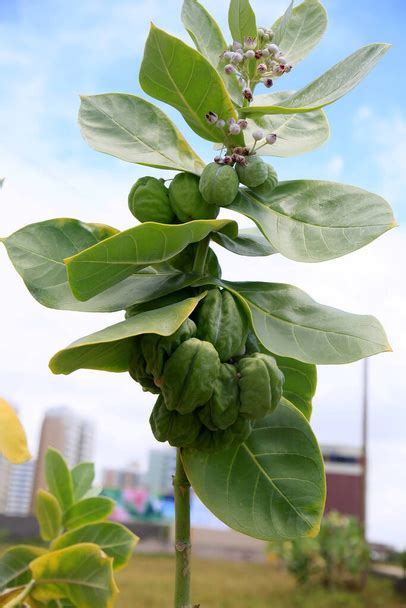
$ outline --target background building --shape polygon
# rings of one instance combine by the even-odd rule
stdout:
[[[154,449],[149,451],[149,461],[147,473],[146,473],[144,482],[149,491],[153,495],[167,495],[173,493],[172,478],[175,472],[176,464],[176,448],[165,448],[163,449]]]
[[[91,461],[93,454],[94,430],[94,425],[88,421],[80,418],[69,408],[64,407],[59,407],[48,410],[45,416],[42,427],[36,468],[35,472],[32,496],[32,508],[34,508],[35,502],[35,498],[37,489],[46,487],[44,469],[44,461],[46,452],[49,447],[57,449],[62,453],[70,468],[83,461]]]
[[[142,476],[139,470],[139,464],[135,462],[130,464],[128,467],[120,469],[104,469],[102,475],[102,485],[104,488],[119,489],[127,489],[136,488],[142,484]]]
[[[326,513],[332,510],[336,510],[343,514],[355,516],[362,522],[364,521],[363,490],[363,477],[362,452],[360,448],[345,446],[322,445],[321,447],[325,464],[327,485]]]
[[[25,516],[29,514],[31,505],[31,500],[35,468],[36,462],[32,460],[23,464],[18,465],[14,465],[10,463],[4,458],[0,456],[0,513],[12,516]]]

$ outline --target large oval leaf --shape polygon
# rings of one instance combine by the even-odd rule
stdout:
[[[60,534],[62,525],[62,511],[58,501],[55,496],[54,496],[41,488],[37,491],[36,502],[36,515],[39,525],[41,538],[46,541],[52,540]]]
[[[252,132],[259,128],[268,133],[275,133],[277,137],[275,144],[262,146],[258,152],[262,156],[290,157],[308,152],[322,145],[329,136],[329,125],[324,112],[320,109],[308,113],[290,114],[252,115],[245,133],[246,142],[249,146],[253,144]],[[253,105],[279,105],[293,93],[280,92],[273,94],[268,94],[255,96]]]
[[[32,457],[28,449],[26,435],[15,411],[5,400],[0,398],[0,452],[6,459],[15,464],[20,464],[25,462]]]
[[[237,77],[225,74],[224,69],[225,62],[222,58],[222,54],[227,48],[227,44],[217,23],[204,7],[196,0],[184,0],[182,8],[182,21],[185,27],[199,52],[206,58],[221,76],[228,91],[235,104],[240,105],[242,100],[242,96],[241,87],[238,83]]]
[[[114,570],[119,570],[127,564],[139,539],[127,527],[115,522],[103,522],[101,523],[89,524],[68,532],[56,539],[52,544],[52,550],[65,548],[79,543],[88,542],[96,544],[109,556],[113,558],[113,566]]]
[[[245,38],[248,37],[256,38],[257,34],[257,28],[255,14],[250,4],[249,0],[231,0],[230,3],[228,17],[229,27],[233,40],[243,43]]]
[[[221,281],[225,287],[241,297],[251,318],[255,333],[266,349],[276,354],[308,363],[321,364],[334,364],[349,363],[382,352],[391,350],[385,333],[379,321],[374,317],[348,313],[316,302],[302,290],[287,284],[252,282],[240,283]]]
[[[51,493],[58,501],[63,511],[70,508],[74,502],[74,495],[72,475],[65,460],[59,451],[51,447],[48,447],[45,457],[45,476],[48,488]]]
[[[198,220],[178,225],[169,225],[147,222],[122,232],[72,257],[68,257],[65,261],[67,267],[69,284],[75,297],[80,300],[87,300],[106,290],[145,267],[168,260],[178,254],[189,244],[200,241],[212,232],[222,232],[232,237],[237,236],[237,223],[231,220]]]
[[[361,248],[396,225],[391,208],[381,197],[356,187],[331,182],[306,180],[297,180],[279,183],[268,199],[262,199],[254,193],[245,189],[229,208],[239,212],[253,220],[275,249],[290,259],[303,262],[319,262],[339,257]]]
[[[159,29],[152,25],[145,47],[144,56],[140,71],[140,83],[144,91],[148,94],[175,107],[182,115],[191,128],[200,136],[210,141],[217,142],[223,142],[224,134],[222,130],[211,124],[204,118],[207,112],[212,111],[225,120],[232,117],[238,119],[235,110],[221,77],[208,61],[199,53],[180,40]],[[232,138],[234,142],[243,143],[243,136]]]
[[[82,462],[73,467],[71,471],[75,502],[83,498],[92,487],[95,475],[95,468],[93,463],[86,462]]]
[[[272,27],[272,30],[281,33],[275,41],[283,51],[284,55],[288,60],[290,64],[294,66],[305,58],[319,42],[325,32],[327,25],[327,15],[325,10],[319,0],[305,0],[292,10],[286,25],[283,30],[279,28],[283,21],[283,17],[279,18]]]
[[[264,540],[276,540],[317,535],[324,508],[325,496],[325,482],[323,460],[315,437],[305,417],[283,398],[274,413],[266,418],[256,422],[249,438],[241,445],[211,454],[185,448],[182,453],[185,470],[194,490],[202,502],[223,522],[242,533]]]
[[[9,587],[15,587],[27,584],[31,579],[31,574],[29,568],[31,561],[47,552],[44,548],[27,545],[20,545],[6,549],[0,558],[0,591]]]
[[[176,331],[187,317],[192,313],[194,309],[205,294],[190,298],[177,303],[154,310],[144,312],[78,340],[54,355],[49,364],[52,372],[56,374],[69,374],[81,368],[115,372],[127,372],[131,354],[132,338],[143,333],[154,333],[160,335],[170,335]]]
[[[117,590],[114,580],[112,566],[112,559],[106,556],[96,544],[84,543],[42,555],[32,562],[30,567],[36,583],[31,595],[39,601],[47,603],[53,599],[68,598],[74,606],[81,606],[81,608],[111,608]]]
[[[254,228],[240,229],[237,237],[233,239],[222,233],[217,233],[213,234],[212,240],[223,247],[236,254],[246,256],[268,256],[277,253],[272,247],[269,242],[258,229]]]
[[[257,105],[241,108],[241,112],[247,115],[254,114],[291,114],[311,111],[328,105],[336,101],[356,87],[369,73],[390,47],[388,44],[376,43],[361,48],[345,59],[337,64],[317,79],[285,100],[281,106]]]
[[[192,149],[178,129],[160,109],[143,99],[134,95],[115,93],[90,96],[82,96],[79,114],[79,123],[83,137],[90,146],[96,150],[116,157],[122,160],[148,166],[200,174],[204,167],[204,163]]]
[[[317,384],[317,369],[315,365],[309,364],[298,360],[280,356],[273,354],[281,371],[283,372],[285,380],[283,388],[283,395],[289,402],[300,410],[307,420],[310,420],[312,412],[312,401],[316,392]]]
[[[64,525],[68,530],[72,530],[88,524],[100,522],[107,518],[113,511],[115,507],[115,502],[110,498],[103,496],[85,498],[75,503],[65,512],[63,520]]]

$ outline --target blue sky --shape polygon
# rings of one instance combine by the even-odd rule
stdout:
[[[225,252],[221,252],[226,277],[284,281],[300,286],[321,302],[355,312],[376,314],[386,327],[395,353],[376,357],[371,363],[371,459],[369,528],[371,538],[406,545],[403,517],[406,506],[404,463],[406,426],[404,372],[406,364],[406,327],[404,271],[406,209],[403,199],[406,186],[406,126],[404,62],[406,47],[403,26],[406,14],[406,4],[400,0],[388,0],[384,6],[376,1],[324,0],[329,14],[329,28],[322,42],[305,61],[280,82],[294,91],[364,44],[377,41],[391,42],[393,46],[375,70],[355,91],[326,110],[331,126],[331,139],[321,148],[305,156],[272,161],[281,179],[308,178],[330,179],[350,183],[380,193],[393,205],[400,227],[359,252],[318,266],[298,264],[284,259],[238,262]],[[141,94],[137,76],[150,20],[190,43],[179,19],[181,1],[74,0],[68,4],[60,0],[13,1],[0,0],[0,176],[7,176],[0,203],[0,235],[7,235],[24,224],[51,217],[66,216],[108,223],[124,229],[132,224],[125,200],[131,185],[139,175],[158,173],[96,153],[85,145],[77,126],[78,95],[117,91]],[[146,450],[155,444],[146,424],[152,401],[125,377],[81,371],[69,378],[52,377],[47,368],[48,356],[68,342],[116,320],[105,315],[83,315],[45,310],[32,301],[8,262],[4,251],[0,251],[1,300],[0,393],[19,406],[33,448],[44,408],[63,402],[98,420],[98,463],[119,465],[138,458],[144,464]],[[322,442],[359,443],[360,364],[320,369],[319,390],[315,405],[314,426]],[[287,7],[285,0],[252,0],[260,24],[269,25]],[[164,108],[206,161],[212,157],[211,145],[192,134],[175,110]],[[209,0],[204,4],[225,28],[227,3]]]

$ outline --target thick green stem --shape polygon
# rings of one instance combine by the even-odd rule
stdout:
[[[177,448],[176,471],[173,481],[175,502],[175,554],[176,564],[175,585],[174,608],[191,608],[190,593],[190,566],[191,552],[190,529],[190,484],[187,478],[182,462],[180,448]]]
[[[206,238],[199,242],[196,253],[193,268],[193,272],[200,274],[204,274],[205,265],[209,248],[210,240],[210,235],[206,237]]]

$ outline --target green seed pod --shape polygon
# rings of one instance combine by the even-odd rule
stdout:
[[[199,417],[202,423],[209,429],[213,431],[219,430],[223,430],[233,425],[237,418],[239,413],[239,390],[237,372],[235,366],[228,364],[221,364],[218,377],[213,384],[213,393],[210,399],[198,412]]]
[[[128,205],[131,212],[140,222],[145,222],[150,221],[168,224],[175,222],[175,215],[170,205],[168,191],[164,184],[164,180],[148,176],[139,179],[133,186],[128,197]]]
[[[233,425],[225,430],[212,431],[203,427],[194,442],[189,446],[198,450],[206,452],[214,452],[227,449],[234,445],[239,445],[247,439],[251,432],[252,426],[250,421],[239,416]]]
[[[266,163],[258,156],[251,156],[246,158],[247,163],[246,166],[241,165],[237,165],[236,169],[240,182],[250,188],[257,187],[264,183],[267,179],[268,173],[268,168]]]
[[[176,410],[183,415],[189,413],[209,400],[213,391],[213,383],[219,374],[220,362],[218,355],[211,343],[192,338],[182,342],[165,364],[163,374],[161,378],[161,385],[166,405],[169,410]]]
[[[162,336],[155,334],[143,334],[141,341],[141,347],[144,358],[146,362],[146,370],[148,374],[152,375],[158,384],[163,372],[164,364],[181,343],[196,335],[196,325],[190,318],[186,319],[175,333],[169,336]]]
[[[172,209],[181,222],[188,222],[193,220],[206,219],[212,219],[218,216],[218,207],[207,203],[202,196],[199,189],[199,176],[183,172],[176,175],[172,181],[169,188],[169,198]]]
[[[238,355],[244,354],[244,349],[248,328],[246,316],[229,291],[215,288],[210,290],[197,309],[196,315],[197,335],[198,338],[212,343],[219,354],[221,362],[225,362]]]
[[[146,368],[147,366],[146,361],[143,355],[141,347],[141,336],[134,339],[132,347],[132,351],[129,366],[129,372],[131,376],[136,382],[140,383],[144,391],[146,391],[157,394],[161,391],[155,384],[152,375],[148,373]]]
[[[237,195],[239,186],[239,179],[234,169],[228,165],[219,165],[218,163],[212,162],[205,167],[201,176],[199,185],[200,191],[204,199],[210,204],[220,206],[229,206],[233,201]]]
[[[266,202],[277,185],[278,183],[278,177],[276,172],[272,166],[268,164],[267,167],[268,175],[265,181],[258,186],[250,188],[258,197],[262,199]]]
[[[168,441],[171,446],[178,447],[187,447],[194,443],[201,430],[201,424],[197,417],[192,413],[182,415],[177,412],[167,410],[164,399],[160,394],[155,404],[150,417],[150,423],[152,431],[156,439],[161,442]]]
[[[269,355],[261,353],[254,353],[254,354],[244,357],[239,361],[238,368],[240,375],[239,388],[240,386],[240,414],[250,419],[259,419],[264,417],[271,413],[277,406],[282,395],[282,391],[284,380],[284,376],[277,366],[275,359]]]

